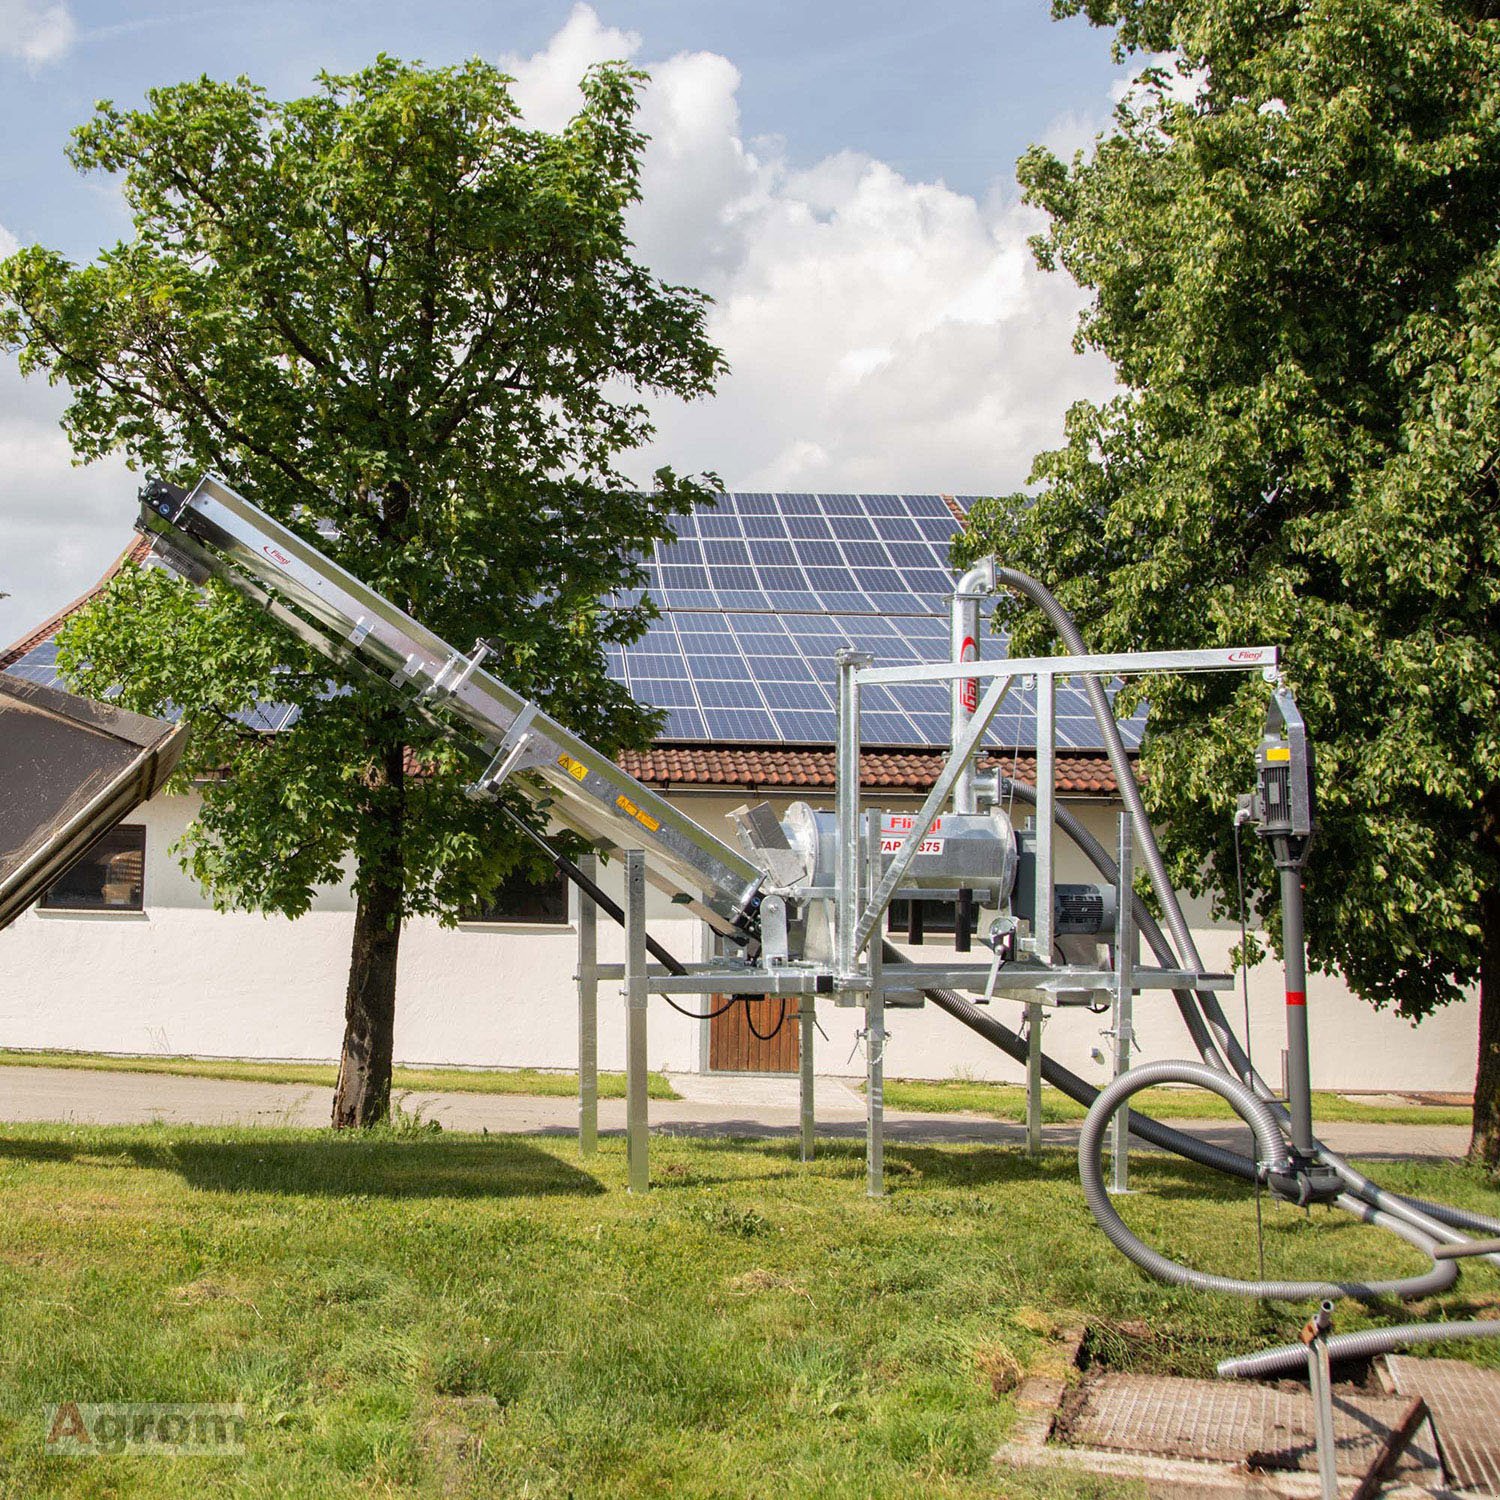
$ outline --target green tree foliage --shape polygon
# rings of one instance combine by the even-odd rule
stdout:
[[[523,127],[502,74],[480,62],[434,71],[384,58],[358,74],[322,77],[315,95],[279,103],[250,81],[199,81],[153,90],[143,111],[100,105],[69,150],[76,168],[120,176],[135,234],[84,266],[34,246],[0,264],[0,337],[28,371],[44,370],[71,389],[64,427],[82,460],[122,450],[136,466],[188,485],[209,468],[451,641],[494,640],[501,675],[608,751],[648,739],[656,720],[605,678],[603,646],[637,637],[647,623],[643,605],[600,605],[601,596],[639,581],[638,555],[703,494],[704,485],[663,470],[644,495],[615,466],[651,435],[643,392],[709,393],[723,361],[705,336],[702,294],[660,283],[632,259],[623,213],[638,194],[637,73],[606,65],[588,73],[578,115],[556,135]],[[220,585],[200,593],[157,572],[129,570],[64,632],[62,662],[76,685],[148,712],[180,706],[194,727],[185,776],[211,775],[184,856],[219,904],[299,916],[323,883],[351,881],[358,899],[337,1123],[367,1123],[386,1111],[400,922],[418,913],[448,921],[527,855],[461,793],[467,768],[377,685],[330,681],[328,668]],[[246,713],[266,699],[298,708],[296,727],[268,739]]]
[[[1044,268],[1063,267],[1092,295],[1077,337],[1113,360],[1121,387],[1114,400],[1071,408],[1064,446],[1036,459],[1035,492],[976,507],[972,552],[992,549],[1055,586],[1098,649],[1278,642],[1319,748],[1322,835],[1307,877],[1312,960],[1375,1002],[1417,1019],[1483,981],[1475,1150],[1500,1162],[1500,217],[1500,29],[1488,6],[1451,0],[1057,0],[1053,11],[1116,27],[1119,52],[1153,52],[1141,86],[1118,107],[1114,130],[1068,164],[1036,147],[1019,164],[1025,196],[1051,219],[1033,249]],[[1152,682],[1146,792],[1179,880],[1190,887],[1233,891],[1232,802],[1250,779],[1249,753],[1264,705],[1262,684],[1209,676]],[[1254,899],[1275,930],[1275,891],[1268,864],[1256,856]],[[1019,620],[1023,647],[1041,644],[1036,624]]]

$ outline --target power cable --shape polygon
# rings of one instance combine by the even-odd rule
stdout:
[[[601,910],[623,928],[626,924],[624,910],[573,861],[556,848],[508,807],[500,803],[497,808],[505,818],[552,861],[555,867]],[[688,970],[674,955],[648,933],[645,939],[646,950],[675,976],[685,976]],[[686,1017],[697,1020],[711,1020],[728,1011],[739,1000],[738,996],[729,996],[723,1005],[705,1012],[692,1011],[678,1003],[669,995],[656,992],[669,1006]]]
[[[746,1023],[754,1036],[765,1043],[776,1037],[784,1024],[787,1014],[786,996],[780,997],[780,1006],[777,1019],[769,1033],[761,1033],[756,1026],[753,1017],[753,1004],[763,1003],[766,997],[743,996],[746,1013]]]

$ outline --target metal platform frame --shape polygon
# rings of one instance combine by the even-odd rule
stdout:
[[[1133,897],[1134,833],[1128,814],[1120,815],[1112,966],[1096,967],[1051,963],[1055,850],[1050,835],[1055,811],[1055,715],[1039,712],[1034,909],[1039,918],[1015,961],[892,963],[879,938],[881,922],[919,845],[947,804],[957,777],[971,764],[1005,695],[1022,681],[1036,688],[1040,703],[1053,703],[1060,680],[1093,672],[1103,678],[1199,671],[1259,671],[1274,678],[1278,653],[1265,647],[929,664],[921,667],[879,668],[865,652],[839,650],[839,716],[835,790],[840,852],[836,887],[813,895],[834,902],[836,951],[832,966],[721,961],[686,965],[682,976],[648,960],[644,945],[644,849],[626,851],[627,958],[624,964],[598,965],[592,928],[580,927],[579,998],[581,1028],[601,981],[619,982],[627,1008],[627,1148],[631,1191],[647,1191],[646,1025],[649,994],[697,997],[728,995],[797,996],[800,1002],[799,1137],[801,1159],[811,1161],[815,1150],[814,1006],[818,997],[863,1008],[866,1063],[866,1187],[871,1197],[883,1194],[886,1008],[891,997],[944,988],[1024,1003],[1029,1019],[1027,1141],[1033,1155],[1040,1151],[1041,1030],[1050,1011],[1093,1001],[1109,1010],[1113,1073],[1126,1071],[1134,1043],[1133,1000],[1141,991],[1230,990],[1232,975],[1140,964]],[[862,808],[859,781],[861,688],[895,682],[943,683],[970,676],[988,681],[976,711],[943,764],[902,848],[887,865],[881,851],[881,810]],[[1112,1127],[1112,1192],[1128,1191],[1128,1111],[1121,1109]],[[592,1085],[580,1079],[580,1141],[585,1139]]]

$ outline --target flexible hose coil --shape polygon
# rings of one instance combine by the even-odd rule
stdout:
[[[1222,1293],[1288,1300],[1347,1296],[1365,1300],[1391,1296],[1404,1297],[1428,1296],[1451,1287],[1459,1275],[1456,1261],[1434,1261],[1430,1269],[1413,1277],[1367,1282],[1287,1281],[1250,1281],[1202,1272],[1176,1262],[1142,1242],[1121,1219],[1107,1193],[1102,1172],[1103,1138],[1116,1110],[1138,1091],[1162,1083],[1194,1085],[1213,1092],[1230,1104],[1251,1129],[1264,1176],[1271,1177],[1289,1172],[1293,1161],[1274,1112],[1246,1084],[1205,1063],[1164,1061],[1133,1068],[1100,1092],[1086,1116],[1078,1148],[1080,1179],[1089,1208],[1111,1242],[1133,1262],[1161,1281]],[[1344,1193],[1336,1200],[1339,1206],[1370,1223],[1380,1225],[1431,1257],[1435,1242],[1423,1232]]]

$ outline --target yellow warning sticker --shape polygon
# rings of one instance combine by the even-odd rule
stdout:
[[[559,764],[563,766],[573,778],[581,782],[585,779],[588,773],[587,767],[582,763],[564,753],[559,756]]]
[[[617,807],[633,818],[649,831],[656,832],[660,826],[658,821],[636,806],[628,797],[621,795],[617,800]]]
[[[1274,746],[1269,748],[1266,753],[1267,762],[1290,762],[1290,748],[1286,746]]]

